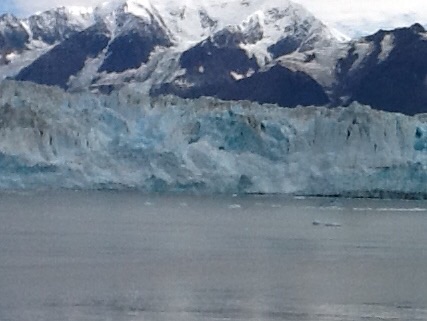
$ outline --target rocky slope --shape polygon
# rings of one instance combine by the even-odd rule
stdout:
[[[62,8],[31,17],[24,21],[14,20],[21,26],[23,37],[20,47],[16,46],[11,49],[16,56],[23,56],[34,47],[33,42],[45,49],[44,53],[22,69],[19,57],[7,62],[8,66],[17,65],[15,76],[5,72],[3,76],[12,76],[18,80],[28,80],[42,84],[55,85],[71,90],[109,90],[130,81],[144,82],[144,86],[153,93],[173,93],[189,97],[208,95],[234,98],[232,92],[241,92],[239,81],[247,78],[260,79],[268,78],[269,69],[277,64],[276,59],[295,52],[307,52],[320,48],[335,48],[340,42],[330,30],[302,7],[289,1],[274,1],[254,0],[250,1],[206,2],[200,4],[189,2],[178,4],[165,0],[155,4],[140,0],[110,2],[92,10],[69,10]],[[283,85],[290,85],[288,95],[302,82],[306,84],[304,90],[313,91],[313,97],[322,97],[319,101],[308,99],[302,103],[325,102],[323,90],[310,75],[292,72],[287,67],[281,66],[277,70],[283,71]],[[271,102],[285,103],[299,100],[297,94],[294,98]],[[228,92],[229,85],[237,87]],[[269,87],[268,80],[263,87]]]

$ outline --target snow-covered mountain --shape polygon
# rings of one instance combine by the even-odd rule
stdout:
[[[248,102],[225,102],[210,98],[187,100],[171,96],[154,98],[143,95],[138,84],[129,85],[106,96],[87,93],[67,93],[58,88],[8,81],[0,84],[0,188],[137,188],[147,191],[184,191],[238,193],[291,193],[303,195],[343,195],[427,197],[427,120],[425,115],[413,116],[378,111],[355,103],[345,108],[307,107],[285,108]]]
[[[297,52],[308,57],[313,50],[335,51],[340,42],[328,28],[302,7],[290,2],[254,1],[252,2],[231,2],[230,5],[243,6],[244,9],[223,7],[230,12],[242,11],[242,17],[233,21],[243,21],[238,24],[229,24],[232,20],[226,21],[225,27],[219,26],[210,36],[183,52],[179,59],[180,74],[171,81],[167,81],[152,91],[156,94],[163,93],[172,93],[180,96],[192,98],[208,95],[226,99],[250,99],[261,102],[277,103],[287,106],[292,106],[300,104],[322,104],[327,102],[327,98],[322,87],[308,74],[300,73],[283,66],[279,66],[277,59]],[[270,94],[274,87],[275,95]],[[254,83],[257,90],[253,91]],[[251,14],[254,9],[259,9]]]
[[[13,48],[14,60],[10,60],[0,71],[0,75],[51,85],[57,85],[70,90],[94,89],[109,90],[130,81],[144,82],[145,90],[159,93],[168,88],[180,88],[184,91],[192,91],[205,95],[205,87],[210,85],[214,76],[220,84],[214,86],[226,88],[228,84],[251,76],[275,63],[277,58],[296,52],[302,53],[325,48],[335,48],[341,40],[322,23],[301,6],[289,1],[242,0],[197,2],[190,0],[183,2],[164,0],[153,3],[146,0],[109,1],[94,9],[57,9],[20,21],[15,18],[25,32],[26,40],[21,48]],[[39,50],[31,63],[23,64],[22,59],[35,49]],[[217,51],[212,56],[211,50]]]
[[[10,14],[5,14],[0,17],[0,74],[2,78],[14,76],[24,67],[32,63],[43,54],[50,50],[52,46],[65,40],[72,35],[84,30],[93,24],[93,18],[91,10],[81,8],[69,7],[71,8],[63,7],[47,11],[40,14],[34,15],[26,19],[19,19]]]
[[[350,41],[325,25],[300,5],[287,0],[252,0],[202,1],[188,0],[181,2],[169,0],[111,0],[95,8],[58,8],[21,20],[9,15],[0,16],[0,77],[59,86],[70,91],[87,91],[107,93],[130,82],[138,83],[141,90],[154,96],[172,94],[187,98],[211,96],[227,100],[243,99],[292,107],[300,105],[344,105],[359,101],[378,109],[414,114],[427,111],[427,97],[425,89],[427,65],[424,61],[427,42],[427,34],[421,25],[387,31],[380,31],[374,35]]]
[[[31,16],[27,19],[24,19],[22,22],[29,34],[31,40],[36,41],[40,41],[51,45],[66,39],[72,35],[89,27],[94,23],[92,10],[78,7],[62,7],[51,10],[35,15]]]
[[[419,24],[415,24],[410,27],[387,31],[381,30],[373,35],[363,38],[351,44],[346,56],[339,60],[337,64],[337,85],[335,89],[336,104],[358,101],[382,110],[412,114],[423,112],[427,112],[427,63],[425,59],[427,55],[427,31]]]

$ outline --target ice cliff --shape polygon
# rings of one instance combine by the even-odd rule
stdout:
[[[209,98],[187,100],[170,96],[157,98],[142,96],[136,86],[129,85],[107,96],[87,93],[69,94],[57,88],[7,81],[0,84],[0,187],[4,189],[35,188],[136,188],[146,191],[173,191],[243,193],[289,193],[307,195],[383,195],[389,194],[427,196],[427,117],[423,115],[412,116],[378,111],[355,103],[346,108],[300,107],[291,109],[246,102],[224,102]]]

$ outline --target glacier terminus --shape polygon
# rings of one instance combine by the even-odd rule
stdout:
[[[20,19],[8,13],[0,16],[0,166],[0,188],[133,188],[148,191],[188,191],[206,193],[286,193],[304,195],[392,196],[419,197],[426,195],[427,107],[426,75],[427,31],[419,24],[393,30],[383,30],[359,39],[350,39],[327,26],[302,6],[291,1],[240,0],[195,2],[191,0],[181,2],[137,0],[108,1],[94,8],[60,7]]]
[[[58,88],[6,80],[0,87],[0,133],[1,171],[0,182],[2,188],[72,188],[99,189],[134,188],[149,192],[253,193],[286,193],[302,195],[333,195],[374,196],[395,195],[421,197],[427,194],[427,122],[425,115],[410,116],[374,110],[370,107],[355,103],[348,107],[331,108],[321,107],[307,107],[287,108],[244,101],[222,101],[214,98],[184,99],[172,96],[156,97],[143,96],[138,85],[128,85],[107,95],[87,93],[68,93]]]

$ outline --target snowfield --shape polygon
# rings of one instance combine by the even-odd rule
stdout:
[[[335,195],[368,196],[406,195],[424,197],[427,193],[427,119],[425,115],[410,116],[373,110],[369,107],[355,104],[345,108],[301,107],[293,109],[247,102],[225,102],[210,98],[187,100],[170,96],[153,98],[142,95],[136,85],[129,85],[106,96],[85,93],[69,94],[57,88],[5,80],[0,86],[0,185],[1,189],[64,188],[89,189],[102,188],[112,189],[133,188],[149,192],[252,193],[288,193],[302,195]]]

